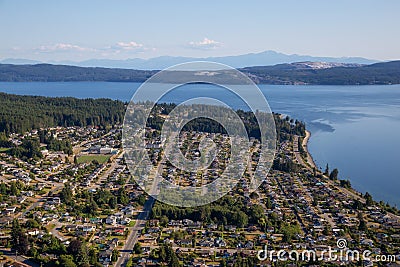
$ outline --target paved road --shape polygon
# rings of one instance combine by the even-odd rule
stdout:
[[[69,238],[67,238],[57,230],[59,229],[64,225],[57,220],[53,220],[52,222],[54,223],[54,227],[50,230],[51,234],[56,237],[63,242],[67,240]]]
[[[301,156],[301,155],[298,148],[299,138],[299,136],[295,135],[294,134],[293,145],[293,151],[295,155],[296,159],[297,162],[301,165],[302,165],[308,169],[311,169],[308,164],[306,164]]]
[[[155,199],[151,196],[155,196],[158,192],[158,185],[162,177],[156,174],[162,173],[162,168],[163,164],[160,162],[156,170],[153,171],[149,176],[155,177],[154,178],[151,188],[149,190],[150,195],[148,200],[144,204],[142,212],[138,216],[137,220],[134,227],[129,228],[130,232],[123,249],[119,252],[121,253],[119,258],[115,265],[116,266],[124,266],[129,258],[135,244],[138,240],[139,234],[145,226],[146,222],[149,218]]]
[[[153,205],[155,201],[154,198],[150,197],[149,198],[144,205],[143,210],[139,215],[136,222],[134,227],[129,227],[130,233],[125,244],[123,250],[120,251],[121,253],[119,258],[115,265],[116,266],[125,266],[126,263],[129,258],[131,253],[132,253],[133,248],[139,237],[139,234],[145,226],[146,222],[148,219]]]
[[[310,138],[310,134],[311,133],[307,132],[307,135],[302,144],[304,150],[307,151],[308,163],[305,163],[298,149],[299,138],[300,137],[296,135],[294,136],[293,145],[293,151],[296,157],[297,162],[309,170],[313,169],[309,165],[310,162],[312,167],[315,167],[314,163],[308,151],[306,146],[309,138]],[[310,202],[309,205],[318,211],[317,213],[321,215],[328,222],[332,228],[336,228],[336,225],[332,219],[332,218],[328,216],[328,214],[323,213],[319,207],[314,207]],[[302,179],[298,179],[298,182],[301,188],[302,188],[302,192],[308,192],[308,195],[311,200],[313,199],[312,195],[306,190],[304,185],[301,180]]]
[[[113,160],[109,168],[100,176],[98,178],[97,182],[87,188],[92,189],[97,189],[101,187],[102,183],[106,182],[109,176],[116,168],[119,164],[117,162],[118,159],[122,159],[124,155],[125,152],[123,151],[117,156]]]

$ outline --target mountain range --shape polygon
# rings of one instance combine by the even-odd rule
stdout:
[[[228,65],[237,68],[242,68],[250,66],[270,66],[280,64],[299,62],[317,62],[340,63],[372,64],[380,61],[358,57],[319,57],[304,55],[290,54],[292,55],[271,51],[265,51],[258,53],[252,53],[234,56],[212,57],[197,58],[193,57],[183,57],[163,56],[147,59],[136,58],[123,60],[103,59],[93,59],[82,61],[49,61],[45,62],[25,59],[12,59],[12,58],[0,60],[0,64],[34,64],[47,63],[61,65],[70,65],[84,67],[94,67],[117,68],[147,70],[159,70],[178,64],[191,61],[212,61]]]

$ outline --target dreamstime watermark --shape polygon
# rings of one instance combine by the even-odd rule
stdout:
[[[250,163],[253,163],[254,145],[249,136],[246,126],[235,108],[233,103],[229,103],[229,97],[214,98],[211,93],[207,94],[207,89],[203,94],[183,100],[167,112],[161,114],[157,104],[163,103],[163,98],[172,92],[188,85],[208,84],[210,88],[218,88],[240,100],[253,114],[259,131],[257,149],[257,164],[248,171],[248,183],[246,187],[250,193],[256,190],[265,179],[272,164],[275,155],[276,141],[276,132],[274,118],[267,101],[259,89],[249,77],[234,68],[222,64],[211,62],[191,62],[177,65],[159,72],[150,78],[137,89],[128,106],[124,119],[122,141],[127,165],[135,180],[142,189],[157,200],[172,205],[186,207],[201,206],[217,200],[232,190],[243,176]],[[182,152],[182,138],[181,134],[185,126],[198,118],[211,120],[223,127],[228,137],[224,140],[229,144],[229,152],[223,151],[217,159],[219,149],[214,139],[206,135],[199,141],[198,150],[199,158],[191,158]],[[213,169],[212,165],[221,161],[227,161],[223,168],[214,169],[210,176],[207,172],[206,183],[198,183],[204,176],[205,170]],[[159,160],[155,162],[149,155],[153,147],[157,147]],[[179,170],[174,178],[166,176],[166,172],[174,169]],[[162,128],[157,130],[151,129],[151,123],[156,124],[162,120]],[[159,134],[155,141],[151,139],[155,134]],[[181,97],[186,93],[181,92]]]
[[[338,239],[335,249],[330,246],[324,249],[315,249],[293,250],[287,250],[283,249],[279,250],[269,250],[266,245],[263,250],[259,250],[256,257],[261,261],[290,261],[317,262],[315,261],[334,262],[357,262],[361,261],[370,262],[396,262],[396,255],[380,255],[382,254],[375,255],[371,250],[363,250],[363,251],[347,248],[347,239]]]

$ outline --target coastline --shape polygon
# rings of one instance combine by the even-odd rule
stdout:
[[[329,180],[327,176],[324,177],[328,179],[326,182],[336,187],[345,194],[353,198],[358,200],[363,203],[365,203],[365,200],[363,196],[364,194],[360,192],[351,186],[350,188],[345,188],[340,186],[337,182]],[[315,168],[316,170],[320,170],[319,169],[315,163],[308,149],[308,143],[311,136],[311,132],[307,130],[306,131],[306,135],[303,140],[302,145],[302,146],[305,152],[306,150],[307,156],[307,162],[302,161],[304,165],[309,168]],[[390,215],[399,220],[400,220],[400,216],[390,212],[387,213],[390,214]],[[374,201],[378,202],[377,200],[373,198]],[[397,209],[396,205],[394,207]]]
[[[314,160],[308,149],[308,143],[311,136],[311,132],[307,130],[305,131],[306,135],[302,142],[302,145],[305,152],[306,150],[307,156],[307,162],[311,167],[312,168],[318,169],[317,165],[316,165]]]

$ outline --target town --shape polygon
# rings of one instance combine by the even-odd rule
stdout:
[[[307,134],[299,123],[282,116],[276,116],[279,134],[275,161],[263,184],[254,192],[249,192],[248,179],[250,175],[249,168],[233,190],[215,202],[196,208],[179,208],[156,201],[141,189],[127,167],[121,142],[122,125],[105,128],[90,126],[55,127],[39,129],[2,138],[0,152],[0,263],[4,266],[254,266],[277,266],[277,257],[260,260],[257,256],[259,251],[265,248],[276,251],[282,249],[303,251],[313,249],[317,251],[336,246],[339,239],[345,239],[347,248],[372,251],[372,255],[387,255],[381,265],[400,263],[400,214],[398,210],[382,202],[375,202],[368,193],[362,194],[352,190],[349,180],[341,180],[337,169],[318,170],[307,151]],[[200,174],[184,172],[162,160],[162,147],[159,139],[148,143],[147,149],[153,164],[161,166],[164,179],[175,184],[185,186],[199,186],[210,183],[219,176],[226,166],[229,152],[229,137],[222,133],[206,133],[192,130],[180,133],[182,152],[189,158],[201,158],[198,147],[201,137],[212,138],[219,146],[220,152],[207,171]],[[328,262],[311,259],[307,262],[287,262],[279,264],[334,266],[342,264],[360,266],[357,260]],[[364,260],[361,266],[375,266],[377,262]],[[257,140],[252,138],[253,148],[257,148]],[[251,164],[256,165],[258,157],[254,156]]]

